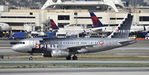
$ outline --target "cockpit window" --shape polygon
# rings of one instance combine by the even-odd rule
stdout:
[[[9,44],[25,44],[25,42],[12,42]]]

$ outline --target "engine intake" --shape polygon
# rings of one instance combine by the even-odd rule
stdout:
[[[47,52],[49,51],[46,52],[42,54],[44,58],[45,57],[52,57],[51,52]]]

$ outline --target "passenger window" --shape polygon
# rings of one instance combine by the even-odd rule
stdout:
[[[17,44],[25,44],[25,42],[17,42]]]

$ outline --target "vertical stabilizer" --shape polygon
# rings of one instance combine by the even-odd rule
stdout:
[[[58,27],[53,20],[54,19],[50,19],[50,23],[53,30],[58,30],[59,28]]]
[[[146,27],[144,25],[144,31],[146,31]]]
[[[90,15],[92,19],[93,24],[93,28],[99,27],[103,27],[103,25],[99,20],[97,16],[92,12],[90,12]]]
[[[128,14],[127,18],[124,19],[124,21],[122,21],[122,23],[117,26],[115,30],[114,30],[110,36],[107,37],[110,38],[128,38],[129,37],[130,29],[132,24],[133,16],[130,14]]]

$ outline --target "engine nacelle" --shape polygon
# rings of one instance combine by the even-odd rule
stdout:
[[[52,53],[43,53],[43,55],[42,53],[43,57],[52,57],[51,54]]]
[[[51,52],[51,56],[54,57],[64,57],[69,56],[69,52],[60,50],[54,50]]]
[[[80,53],[84,53],[88,51],[85,49],[81,49],[76,52]]]
[[[51,55],[51,51],[46,51],[42,54],[43,56],[44,57],[53,57]]]

